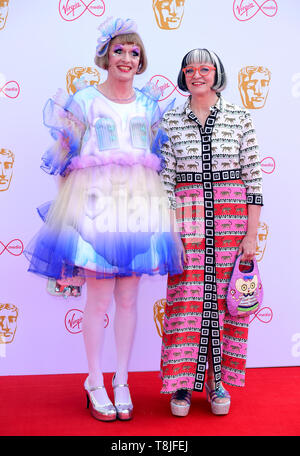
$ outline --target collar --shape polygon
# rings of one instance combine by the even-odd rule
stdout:
[[[218,111],[223,112],[224,110],[225,101],[222,95],[218,95],[218,99],[215,104],[210,108],[216,108]],[[182,112],[185,113],[186,113],[187,117],[190,113],[194,113],[193,112],[190,105],[191,101],[191,94],[183,106]]]

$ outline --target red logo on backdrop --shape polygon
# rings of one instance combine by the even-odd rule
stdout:
[[[72,309],[67,312],[67,313],[65,317],[65,326],[68,331],[72,334],[77,334],[81,332],[82,332],[82,327],[83,311],[78,309]],[[107,327],[109,323],[109,318],[108,314],[105,314],[104,324],[104,328],[108,328]]]
[[[256,312],[252,315],[250,316],[249,323],[251,323],[256,319],[257,319],[262,323],[266,323],[264,324],[270,323],[273,317],[273,312],[271,308],[269,307],[262,307]]]
[[[100,17],[105,13],[105,4],[103,0],[59,0],[59,13],[63,20],[68,21],[73,21],[80,18],[86,11],[90,12],[93,16]]]
[[[253,18],[260,10],[264,14],[269,17],[273,17],[277,14],[278,6],[275,0],[256,1],[254,0],[234,0],[233,5],[233,13],[237,20],[242,21],[247,21]]]
[[[267,174],[270,174],[274,172],[275,170],[275,160],[271,157],[265,157],[265,158],[261,160],[261,167],[263,172]]]
[[[20,92],[20,87],[17,81],[12,80],[7,82],[1,87],[0,85],[0,94],[2,93],[7,97],[12,99],[17,98]]]
[[[0,255],[1,255],[6,251],[14,256],[19,256],[23,253],[24,247],[24,246],[21,240],[19,239],[14,239],[9,242],[9,243],[5,245],[4,243],[0,241]]]
[[[150,80],[154,85],[156,88],[160,90],[161,94],[159,101],[163,101],[170,97],[176,90],[181,96],[188,97],[189,95],[182,92],[178,89],[178,86],[176,86],[166,77],[162,75],[154,75]]]

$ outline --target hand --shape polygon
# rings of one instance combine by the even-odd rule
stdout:
[[[241,261],[252,261],[256,252],[256,236],[252,235],[246,234],[240,244],[238,251],[238,255],[242,253]]]

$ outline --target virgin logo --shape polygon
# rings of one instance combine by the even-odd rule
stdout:
[[[77,334],[82,332],[83,311],[82,311],[78,309],[70,309],[65,316],[65,326],[68,332],[72,334]],[[109,318],[108,314],[105,314],[104,324],[104,328],[108,328],[107,327],[109,323]]]
[[[86,11],[97,17],[101,17],[105,11],[105,4],[103,0],[85,0],[87,1],[79,0],[59,0],[59,13],[63,20],[68,21],[73,21],[80,18]]]
[[[0,241],[0,255],[1,255],[6,251],[12,255],[15,256],[19,256],[23,253],[24,247],[24,246],[21,240],[19,239],[14,239],[9,242],[9,243],[5,245],[4,243]]]
[[[275,160],[271,157],[265,157],[265,158],[261,160],[261,168],[264,173],[269,174],[273,173],[275,170]]]
[[[17,98],[20,92],[20,87],[17,81],[12,80],[0,85],[0,96],[4,95],[5,96],[8,98],[12,99]]]
[[[234,0],[233,5],[233,13],[237,20],[242,21],[247,21],[253,18],[260,11],[265,15],[269,17],[273,17],[277,14],[278,6],[275,0],[266,0],[258,2],[254,0]]]
[[[181,96],[188,97],[189,95],[184,93],[179,90],[177,86],[176,86],[166,77],[162,75],[154,75],[150,80],[154,85],[160,92],[161,96],[160,95],[159,101],[163,101],[170,97],[176,90]]]
[[[256,319],[257,319],[262,323],[266,323],[264,324],[270,323],[273,317],[273,312],[271,308],[269,307],[263,307],[260,309],[252,315],[250,316],[249,323],[251,323]]]

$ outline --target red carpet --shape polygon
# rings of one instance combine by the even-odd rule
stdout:
[[[21,376],[0,377],[0,436],[7,436],[178,436],[300,436],[300,368],[296,367],[280,368],[247,369],[246,386],[242,388],[228,387],[232,397],[231,413],[226,416],[215,416],[211,414],[209,405],[206,401],[204,393],[193,393],[191,410],[188,416],[184,418],[172,417],[169,407],[169,395],[159,395],[161,383],[157,372],[130,373],[129,379],[135,414],[132,421],[105,423],[93,419],[86,407],[85,395],[82,386],[86,375],[81,374],[65,375]],[[106,385],[110,385],[112,374],[105,374]],[[108,387],[108,392],[112,398],[112,389]]]

